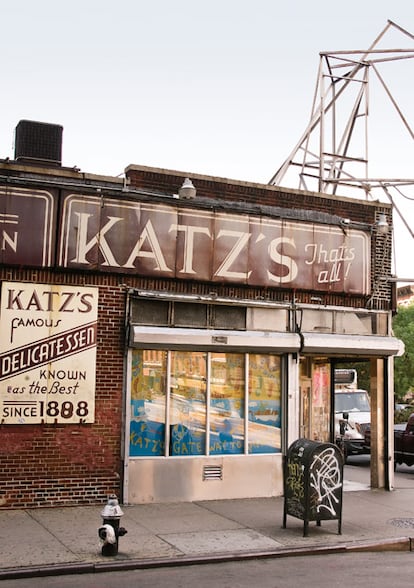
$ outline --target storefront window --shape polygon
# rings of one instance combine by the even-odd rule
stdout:
[[[170,395],[170,455],[204,455],[206,439],[206,378],[207,354],[202,352],[183,352],[175,351],[171,352]]]
[[[166,361],[167,355],[166,351],[146,350],[134,350],[132,354],[131,377],[131,412],[130,435],[130,456],[159,456],[165,454],[165,419],[166,397],[165,393],[166,383]]]
[[[211,397],[210,406],[210,454],[237,454],[244,453],[244,409],[245,387],[245,360],[243,354],[221,353],[211,353],[211,367],[210,390]]]
[[[130,457],[219,455],[253,453],[273,453],[281,451],[280,388],[280,357],[272,355],[190,351],[136,350],[131,351],[131,396]],[[207,422],[209,426],[207,437]]]
[[[267,453],[281,451],[281,447],[280,386],[280,357],[272,355],[249,354],[249,390],[248,409],[249,453]]]

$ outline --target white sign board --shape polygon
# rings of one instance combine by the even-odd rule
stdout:
[[[94,423],[94,413],[97,329],[98,288],[84,287],[16,282],[3,282],[1,291],[0,320],[1,333],[0,344],[0,423],[5,424],[68,423]]]

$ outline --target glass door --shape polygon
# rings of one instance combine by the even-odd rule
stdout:
[[[300,371],[300,437],[311,439],[317,441],[326,442],[330,442],[330,414],[331,410],[330,395],[330,362],[326,359],[305,357],[301,358]]]

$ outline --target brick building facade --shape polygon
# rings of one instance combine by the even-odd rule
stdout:
[[[126,168],[124,179],[100,176],[62,167],[58,156],[30,151],[23,132],[14,160],[0,160],[0,215],[2,231],[0,257],[2,332],[6,333],[1,352],[0,508],[97,503],[113,492],[128,502],[281,495],[282,459],[290,442],[302,435],[333,441],[331,366],[340,359],[363,359],[371,363],[375,435],[382,436],[390,426],[387,407],[392,401],[392,357],[399,352],[398,342],[391,336],[390,319],[395,301],[392,283],[386,279],[391,273],[391,232],[383,234],[374,229],[380,214],[392,225],[392,211],[389,205],[133,165]],[[95,339],[86,344],[82,320],[96,291]],[[44,335],[41,326],[60,323],[59,311],[74,310],[65,329]],[[374,459],[380,472],[379,485],[393,484],[380,449]],[[26,132],[40,132],[38,144],[50,143],[50,127],[28,122]],[[197,192],[193,199],[180,198],[180,187],[189,174]],[[62,294],[68,300],[89,300],[83,306],[53,305]],[[320,381],[322,404],[315,405]],[[38,341],[42,341],[43,359],[39,360]],[[76,387],[67,380],[77,373]],[[10,345],[15,333],[23,339]],[[258,482],[250,482],[253,467]],[[70,368],[62,368],[62,361],[70,361]],[[93,415],[83,416],[93,404]]]

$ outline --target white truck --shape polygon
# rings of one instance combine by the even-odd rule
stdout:
[[[335,369],[335,438],[337,442],[343,448],[345,459],[351,455],[358,455],[370,453],[365,441],[365,431],[369,427],[371,414],[370,399],[368,392],[358,388],[357,379],[357,372],[353,369]]]

